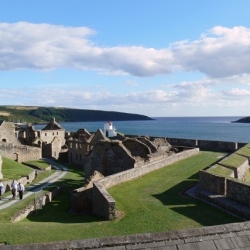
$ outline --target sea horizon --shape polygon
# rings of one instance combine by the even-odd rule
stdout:
[[[148,136],[172,138],[182,138],[187,139],[208,140],[223,141],[236,142],[243,142],[245,143],[250,142],[250,124],[246,123],[237,123],[232,122],[243,117],[241,116],[213,116],[193,117],[187,116],[189,117],[154,117],[154,120],[130,121],[111,121],[118,132],[129,135]],[[87,129],[89,132],[94,133],[99,129],[103,130],[104,124],[108,121],[100,121],[96,122],[58,122],[67,132],[75,132],[80,129]],[[35,125],[36,130],[43,129],[46,125]]]

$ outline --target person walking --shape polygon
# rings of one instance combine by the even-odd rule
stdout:
[[[4,186],[1,180],[0,181],[0,201],[1,199],[1,198]]]
[[[23,198],[23,194],[25,189],[23,184],[20,182],[19,181],[18,187],[19,197],[21,201]]]
[[[18,184],[19,183],[15,180],[13,180],[11,185],[12,189],[12,193],[13,197],[11,198],[16,199]]]

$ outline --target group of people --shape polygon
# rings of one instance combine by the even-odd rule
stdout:
[[[12,193],[13,197],[11,198],[16,199],[17,193],[18,191],[19,195],[19,197],[22,201],[23,197],[23,194],[25,189],[23,184],[20,181],[19,183],[15,180],[13,180],[11,185],[12,189]]]
[[[23,184],[20,181],[19,183],[15,180],[13,180],[11,184],[13,199],[17,199],[17,192],[19,193],[19,197],[22,201],[23,197],[23,194],[25,189]],[[1,201],[1,196],[3,191],[4,185],[0,180],[0,199]]]

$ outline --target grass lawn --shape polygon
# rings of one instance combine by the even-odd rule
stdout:
[[[213,225],[237,222],[242,220],[212,206],[184,195],[182,191],[188,187],[196,183],[198,179],[198,171],[201,169],[206,169],[217,162],[221,153],[209,152],[202,152],[198,155],[146,175],[136,180],[124,183],[110,189],[109,191],[116,201],[120,216],[119,220],[105,221],[101,218],[92,215],[76,214],[69,213],[70,207],[70,191],[83,185],[83,175],[82,170],[68,167],[70,171],[59,184],[66,184],[62,193],[48,206],[43,209],[38,215],[30,216],[20,222],[12,223],[0,216],[0,242],[8,242],[12,244],[23,243],[46,242],[111,236],[164,231]]]
[[[224,167],[220,165],[215,165],[215,167],[211,169],[208,170],[209,173],[211,173],[226,177],[231,176],[229,175],[233,174],[233,171],[231,169]]]
[[[33,171],[34,171],[33,169],[15,161],[9,159],[5,157],[2,157],[3,161],[2,168],[3,179],[1,180],[10,180],[17,179],[21,178],[21,177],[29,174]]]
[[[32,160],[24,162],[27,163],[39,168],[42,170],[46,169],[50,164],[45,161],[41,160]]]
[[[246,157],[239,155],[235,153],[233,154],[232,154],[228,157],[221,161],[220,162],[221,164],[235,168],[237,168],[244,163],[247,159]]]
[[[248,144],[246,145],[238,150],[237,149],[236,153],[241,154],[245,156],[246,156],[250,157],[250,144]]]

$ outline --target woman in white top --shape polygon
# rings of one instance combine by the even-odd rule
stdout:
[[[15,180],[13,180],[11,185],[12,189],[12,194],[14,199],[16,199],[17,190],[18,184],[19,183]]]

